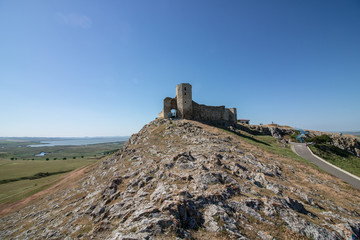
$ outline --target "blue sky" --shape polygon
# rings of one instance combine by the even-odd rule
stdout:
[[[163,97],[175,97],[175,88],[178,83],[187,82],[193,84],[193,101],[209,105],[223,105],[237,108],[239,118],[251,119],[251,123],[274,123],[315,130],[331,131],[360,130],[360,1],[350,1],[266,1],[100,1],[69,1],[65,0],[43,1],[0,1],[0,136],[120,136],[134,134],[145,124],[154,119],[162,109]]]

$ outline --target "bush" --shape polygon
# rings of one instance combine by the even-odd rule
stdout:
[[[341,157],[346,158],[351,156],[352,155],[348,152],[332,145],[324,144],[316,144],[315,147],[320,150],[327,153],[334,154]]]
[[[46,161],[49,161],[49,158],[46,158]]]
[[[316,144],[322,144],[331,143],[332,141],[331,137],[329,135],[323,134],[324,135],[316,136],[312,138],[307,139],[307,142],[312,142]]]

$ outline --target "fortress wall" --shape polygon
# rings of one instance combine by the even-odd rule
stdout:
[[[230,120],[233,119],[231,120],[235,123],[237,123],[237,112],[236,108],[229,108],[229,109],[231,113],[232,119],[231,117]]]
[[[225,121],[227,121],[231,123],[236,123],[237,121],[237,117],[236,108],[231,108],[227,109],[226,107],[225,111],[224,116]]]
[[[168,97],[164,99],[164,105],[162,115],[163,113],[163,118],[168,118],[168,115],[171,109],[171,102],[172,98]]]
[[[165,118],[164,114],[164,110],[163,110],[158,114],[158,118]]]
[[[198,104],[195,102],[193,102],[193,112],[194,120],[206,121],[213,122],[222,122],[224,121],[225,107],[223,106],[207,106],[202,104]]]
[[[172,108],[177,110],[177,101],[176,97],[174,98],[172,98],[168,97],[164,99],[164,104],[163,111],[159,113],[159,118],[168,118],[169,114]]]
[[[237,124],[237,117],[236,108],[225,108],[225,106],[209,106],[192,101],[192,86],[187,83],[182,83],[176,86],[176,97],[172,98],[168,97],[164,99],[164,106],[163,111],[159,113],[159,118],[169,118],[172,109],[176,109],[176,117],[180,119],[192,119],[194,120],[208,122],[224,124]]]

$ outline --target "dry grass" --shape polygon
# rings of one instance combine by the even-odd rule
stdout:
[[[217,128],[193,121],[189,121],[204,128],[205,130],[218,135],[223,138],[229,137],[233,138],[233,142],[241,148],[246,150],[248,152],[253,154],[264,163],[271,163],[273,160],[283,164],[282,171],[287,177],[287,181],[289,181],[291,186],[299,186],[299,191],[310,193],[315,193],[325,199],[332,199],[337,207],[338,206],[352,211],[357,209],[354,206],[354,202],[360,202],[360,190],[354,188],[340,179],[335,177],[316,167],[303,161],[299,161],[266,151],[262,148],[256,145],[252,144],[238,136]],[[309,177],[319,181],[322,183],[314,183],[306,180]],[[286,166],[291,166],[296,171],[293,174],[289,167],[288,169]],[[292,195],[290,191],[285,191],[283,195]],[[306,208],[312,208],[311,204],[306,206]],[[351,201],[350,201],[348,196],[352,196]],[[301,200],[294,196],[295,199]],[[242,181],[238,179],[240,183]]]
[[[331,209],[320,210],[301,199],[295,194],[296,190],[310,194],[316,194],[320,199],[325,200],[331,199],[335,206],[341,207],[350,211],[355,210],[354,203],[360,202],[360,191],[355,189],[338,179],[316,168],[311,165],[293,158],[284,156],[265,150],[261,146],[253,144],[241,137],[218,128],[193,121],[188,122],[199,126],[206,131],[214,134],[218,137],[224,139],[231,139],[233,145],[240,149],[247,155],[255,157],[265,164],[269,164],[274,163],[282,168],[281,169],[283,179],[273,177],[265,176],[266,179],[272,182],[284,185],[290,187],[283,190],[283,195],[303,202],[306,209],[319,216],[319,219],[315,219],[308,216],[301,216],[308,220],[321,225],[324,218],[320,213]],[[148,140],[136,145],[130,145],[126,151],[133,149],[137,151],[144,150],[143,161],[154,159],[154,165],[161,160],[155,154],[148,151],[150,146],[156,146],[156,150],[163,153],[162,158],[171,158],[168,147],[170,141],[176,149],[180,151],[188,149],[182,138],[175,135],[164,135],[166,125],[158,126],[152,126],[147,129],[151,132]],[[267,232],[277,239],[308,239],[289,230],[280,219],[275,222],[275,226],[262,223],[257,224],[257,220],[247,215],[250,224],[256,226],[256,230],[249,228],[242,228],[238,230],[250,239],[255,239],[260,237],[256,234],[260,230]],[[52,188],[48,189],[48,193],[60,192],[70,188],[80,188],[81,180],[87,173],[95,171],[100,166],[95,165],[85,168],[80,172],[64,179]],[[225,230],[219,233],[210,233],[201,228],[198,230],[192,230],[191,233],[194,239],[231,239]],[[234,196],[230,200],[238,201],[251,198],[258,199],[264,197],[270,197],[276,194],[266,188],[258,188],[252,185],[260,195],[246,194],[242,194]],[[133,154],[125,155],[124,159],[118,159],[119,170],[116,171],[122,176],[132,171],[136,171],[137,167],[132,164],[134,161],[130,160]],[[78,234],[89,232],[93,226],[87,217],[77,220],[76,224],[84,226],[72,237],[76,238]],[[177,185],[177,189],[174,194],[179,194],[182,189],[189,187],[188,182],[180,177],[168,183]],[[208,187],[208,191],[215,195],[226,188],[226,186],[213,185]],[[170,231],[163,235],[155,237],[155,239],[174,239],[176,234]],[[118,187],[119,192],[124,192],[131,178],[126,178]],[[85,196],[83,194],[73,196],[67,200],[62,202],[62,205]],[[35,201],[41,199],[41,194],[25,203],[19,205],[17,209]],[[156,187],[145,190],[150,193],[144,199],[144,201],[150,201],[150,196]],[[207,167],[213,170],[224,171],[220,166],[215,165]],[[246,180],[232,175],[242,185]],[[178,170],[175,168],[170,170],[171,173],[179,175]],[[319,183],[309,182],[308,177],[320,182]],[[189,170],[181,170],[184,177]],[[64,213],[71,211],[71,207],[64,209]],[[113,204],[120,201],[120,198],[110,202]],[[352,195],[352,200],[347,197]],[[109,181],[110,177],[103,181]],[[245,222],[242,226],[247,226]],[[229,174],[233,173],[225,171]]]

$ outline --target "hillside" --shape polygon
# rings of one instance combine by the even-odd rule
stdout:
[[[290,141],[295,141],[297,136],[300,132],[292,127],[286,126],[282,126],[275,124],[262,125],[258,125],[238,124],[238,129],[254,135],[269,135],[281,140],[285,142]],[[360,137],[353,135],[341,135],[338,133],[332,133],[317,131],[310,130],[306,130],[306,135],[302,137],[305,139],[310,138],[317,136],[324,135],[328,135],[332,140],[332,145],[349,153],[355,156],[360,158]]]
[[[251,144],[240,136],[220,129],[189,120],[155,120],[144,127],[139,133],[132,136],[123,148],[112,157],[98,164],[72,174],[67,180],[44,193],[27,200],[29,205],[22,208],[21,203],[1,211],[0,228],[0,239],[14,238],[23,239],[45,238],[50,239],[163,239],[185,238],[202,239],[291,239],[347,239],[360,237],[360,192],[343,182],[306,163],[265,151],[257,146]]]

